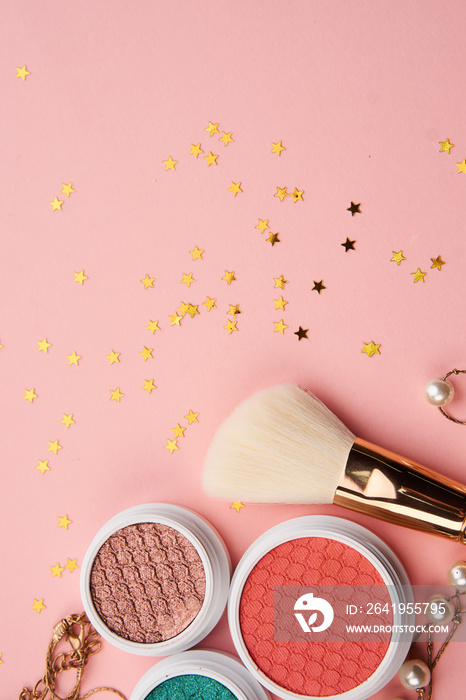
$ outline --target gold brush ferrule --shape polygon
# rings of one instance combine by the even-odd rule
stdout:
[[[341,477],[334,496],[333,503],[392,523],[466,543],[466,487],[455,481],[419,464],[363,440],[357,438],[350,451],[345,469]]]

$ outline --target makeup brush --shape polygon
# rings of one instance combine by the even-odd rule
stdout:
[[[466,486],[410,460],[358,438],[318,399],[308,391],[293,384],[284,384],[258,392],[240,404],[218,429],[206,457],[203,474],[203,487],[209,495],[236,501],[259,503],[326,504],[333,503],[396,524],[465,542]]]

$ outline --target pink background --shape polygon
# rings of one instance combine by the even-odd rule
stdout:
[[[199,484],[203,458],[219,422],[253,390],[291,380],[312,388],[357,434],[464,481],[465,428],[447,421],[423,397],[426,381],[466,365],[464,313],[466,241],[464,230],[466,176],[456,165],[466,157],[464,70],[466,10],[461,0],[290,2],[64,0],[8,0],[1,8],[1,252],[0,259],[1,499],[0,696],[12,698],[42,675],[52,627],[64,615],[80,611],[79,570],[53,578],[49,568],[75,558],[80,566],[89,541],[104,522],[120,510],[146,501],[166,501],[191,507],[210,519],[227,541],[234,564],[257,535],[285,519],[309,513],[338,514],[369,527],[396,550],[415,584],[444,583],[447,566],[464,555],[463,546],[380,523],[334,507],[245,506],[238,514],[229,504],[205,497]],[[106,644],[87,670],[83,690],[107,683],[128,694],[153,661],[127,655]],[[464,679],[462,644],[450,646],[436,670],[437,699],[453,696]],[[204,645],[233,651],[225,616]],[[199,314],[171,327],[169,318],[183,302],[199,305]],[[459,376],[452,412],[466,418],[466,380]],[[178,422],[188,428],[173,455],[164,447]],[[211,120],[235,140],[226,146],[205,130]],[[303,201],[274,198],[277,187],[304,190]],[[282,241],[272,246],[255,226],[263,218]],[[236,332],[226,332],[229,304],[240,305]],[[395,678],[377,697],[408,696]],[[380,345],[380,353],[370,357],[361,350],[370,341]],[[199,141],[204,152],[197,160],[188,151]],[[406,258],[399,267],[389,259],[400,249]],[[39,615],[31,608],[35,597],[47,606]],[[179,162],[173,172],[162,164],[170,155]],[[274,276],[289,280],[284,290],[274,288]],[[152,377],[157,387],[150,395],[141,386]],[[70,181],[76,191],[68,198],[59,191]],[[188,410],[199,412],[198,423],[186,424]],[[207,295],[218,300],[210,312],[202,305]],[[50,470],[43,475],[34,467],[48,458]],[[58,528],[59,515],[73,520],[68,529]],[[121,402],[110,401],[110,389],[124,392]],[[82,356],[78,366],[67,364],[73,350]],[[47,443],[58,439],[62,449],[54,456]],[[456,144],[450,153],[440,151],[440,140]],[[180,279],[191,271],[196,281],[188,288]],[[64,412],[76,420],[68,430],[61,422]],[[439,254],[446,263],[440,271],[430,267]],[[235,271],[236,282],[223,282],[224,270]],[[38,396],[31,405],[23,393],[33,387]],[[16,78],[16,68],[27,65],[27,80]],[[73,279],[81,269],[89,277],[82,286]],[[351,202],[361,203],[361,215],[347,212]],[[286,149],[280,156],[270,150],[281,139]],[[423,284],[411,276],[418,268],[427,273]],[[56,195],[64,202],[60,212],[49,205]],[[196,245],[204,251],[202,261],[189,255]],[[148,320],[159,320],[160,331],[147,331]],[[293,335],[299,326],[309,330],[307,340]],[[274,309],[280,294],[288,303],[284,311]],[[208,151],[218,155],[217,165],[206,165]],[[232,182],[241,182],[242,194],[228,192]],[[356,241],[355,250],[344,251],[345,237]],[[51,345],[47,353],[37,351],[44,336]],[[144,289],[140,279],[155,277],[153,288]],[[280,318],[288,325],[283,334],[273,330]],[[154,350],[147,362],[139,355],[144,346]],[[120,363],[109,364],[110,350],[120,353]],[[326,288],[320,295],[311,288],[322,279]]]

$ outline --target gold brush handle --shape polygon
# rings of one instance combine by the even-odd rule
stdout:
[[[357,438],[349,454],[346,466],[335,492],[333,503],[392,523],[466,543],[466,487],[423,466],[382,448]]]

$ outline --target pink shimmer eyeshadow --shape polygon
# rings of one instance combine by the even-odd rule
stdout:
[[[163,524],[148,522],[128,526],[119,530],[110,536],[98,551],[92,566],[90,578],[90,590],[96,611],[108,628],[121,637],[130,641],[149,644],[168,640],[176,636],[189,626],[199,613],[205,597],[206,578],[203,564],[196,549],[187,538],[175,529]]]
[[[287,585],[384,585],[382,578],[373,565],[360,553],[351,547],[331,539],[306,537],[289,541],[278,546],[266,554],[255,566],[250,573],[243,589],[239,611],[241,632],[250,657],[264,674],[281,687],[296,694],[320,697],[339,695],[361,684],[374,673],[384,658],[389,646],[389,642],[294,642],[279,643],[274,640],[274,586]]]

